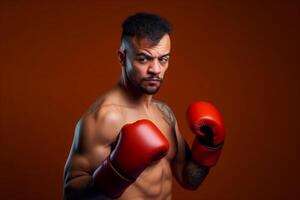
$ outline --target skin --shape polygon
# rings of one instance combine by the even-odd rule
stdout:
[[[163,102],[153,99],[153,94],[158,92],[165,74],[168,68],[171,48],[171,43],[169,35],[165,34],[157,44],[145,38],[140,39],[135,37],[123,41],[120,49],[118,55],[122,70],[121,77],[119,83],[96,101],[81,118],[76,126],[74,138],[70,153],[65,166],[64,177],[64,199],[109,199],[104,196],[93,186],[92,177],[93,172],[98,168],[101,163],[111,152],[120,130],[125,124],[134,122],[140,119],[147,119],[152,121],[161,131],[170,143],[170,149],[166,156],[144,170],[132,185],[128,187],[119,199],[171,199],[172,181],[173,175],[181,185],[185,188],[193,190],[198,188],[209,172],[209,168],[201,166],[193,161],[189,147],[181,135],[174,115],[170,108]]]

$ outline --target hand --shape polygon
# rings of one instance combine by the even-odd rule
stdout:
[[[194,102],[188,107],[187,114],[187,118],[191,129],[196,135],[195,141],[192,146],[192,153],[195,160],[200,164],[206,166],[212,166],[216,164],[219,158],[224,141],[225,135],[225,131],[224,127],[223,120],[220,113],[215,106],[207,102]]]

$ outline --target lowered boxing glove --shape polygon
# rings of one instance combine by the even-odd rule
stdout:
[[[128,186],[133,183],[136,179],[146,168],[166,155],[168,151],[169,147],[168,141],[158,128],[150,121],[145,119],[137,121],[135,123],[124,125],[118,136],[117,143],[114,149],[111,153],[95,171],[93,175],[94,185],[102,191],[107,197],[116,198],[121,196]]]
[[[211,104],[207,102],[194,102],[188,107],[187,112],[187,119],[190,127],[192,131],[196,136],[191,149],[194,160],[198,162],[199,165],[210,167],[214,166],[217,162],[220,156],[225,137],[225,133],[223,120],[219,111]]]

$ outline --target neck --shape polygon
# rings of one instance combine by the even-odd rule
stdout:
[[[140,91],[134,86],[129,82],[131,81],[126,81],[121,79],[116,86],[119,87],[125,100],[129,105],[138,108],[136,109],[141,109],[145,110],[149,109],[152,98],[152,95],[145,94]]]

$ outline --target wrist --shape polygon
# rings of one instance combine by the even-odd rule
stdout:
[[[196,135],[195,140],[195,142],[197,142],[201,144],[202,145],[203,145],[208,148],[213,148],[211,149],[216,148],[214,149],[222,148],[223,144],[224,146],[224,140],[220,142],[222,143],[215,144],[212,139],[206,138],[201,137]]]
[[[208,144],[204,142],[200,139],[196,137],[194,141],[191,149],[193,158],[198,164],[204,166],[211,167],[217,164],[218,161],[221,153],[224,142],[221,143],[216,145],[214,144]]]

